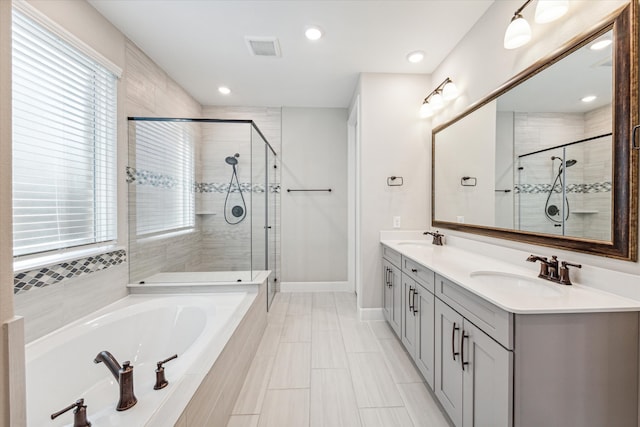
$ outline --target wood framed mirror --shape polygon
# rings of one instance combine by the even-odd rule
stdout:
[[[638,150],[632,149],[632,129],[638,122],[638,2],[633,0],[595,27],[521,73],[453,119],[432,130],[432,226],[632,261],[637,260],[638,213]]]

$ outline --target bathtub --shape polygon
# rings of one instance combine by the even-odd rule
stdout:
[[[71,411],[51,422],[50,414],[63,408],[80,398],[84,398],[89,419],[94,427],[111,426],[172,426],[176,424],[196,391],[249,309],[257,304],[257,292],[226,292],[218,294],[131,295],[31,343],[26,346],[27,426],[54,426],[71,425],[74,419]],[[117,412],[115,408],[118,398],[118,384],[104,364],[94,364],[93,359],[102,350],[110,351],[119,362],[130,360],[134,368],[134,390],[139,402],[127,411]],[[156,362],[178,353],[178,358],[165,364],[165,372],[169,385],[161,390],[154,390]]]

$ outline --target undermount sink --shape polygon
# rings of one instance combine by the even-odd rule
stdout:
[[[429,242],[425,241],[402,241],[404,242],[399,242],[398,245],[403,246],[409,247],[426,248],[432,248],[433,245]]]
[[[557,297],[563,295],[562,289],[557,284],[548,283],[541,279],[524,276],[519,274],[495,271],[475,271],[470,273],[470,277],[480,280],[485,286],[498,287],[504,291],[512,290],[520,294],[541,297]]]

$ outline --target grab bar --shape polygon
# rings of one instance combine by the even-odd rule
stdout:
[[[287,192],[332,192],[332,189],[330,188],[328,189],[287,189]]]

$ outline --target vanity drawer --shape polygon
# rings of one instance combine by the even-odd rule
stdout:
[[[434,293],[435,287],[435,273],[427,268],[405,257],[402,257],[402,272],[415,280],[432,293]]]
[[[388,247],[384,245],[382,245],[382,253],[383,257],[387,259],[387,260],[395,265],[400,268],[401,266],[401,254]]]
[[[513,314],[503,310],[489,302],[468,291],[451,281],[437,274],[435,276],[436,283],[435,286],[436,290],[435,295],[444,302],[453,308],[495,340],[508,349],[513,349]]]

